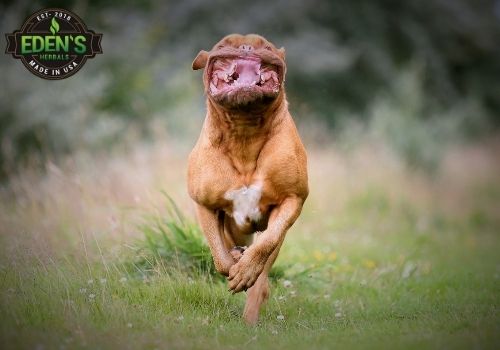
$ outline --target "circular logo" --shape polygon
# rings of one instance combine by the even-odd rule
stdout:
[[[29,17],[24,23],[20,29],[10,34],[6,34],[7,44],[6,54],[12,54],[14,58],[20,59],[29,71],[42,78],[52,80],[58,80],[70,77],[82,68],[88,58],[93,58],[97,54],[102,53],[101,43],[102,35],[88,29],[83,21],[75,14],[67,10],[56,8],[51,8],[38,11]]]

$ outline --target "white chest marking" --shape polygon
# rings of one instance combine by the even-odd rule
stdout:
[[[246,223],[248,219],[252,221],[257,221],[260,219],[261,215],[259,207],[259,203],[262,192],[262,185],[259,183],[248,186],[244,186],[240,189],[227,191],[224,196],[225,199],[233,201],[233,211],[232,215],[237,225],[242,226]]]

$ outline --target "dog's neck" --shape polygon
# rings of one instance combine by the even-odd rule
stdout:
[[[240,110],[224,108],[209,99],[207,100],[208,116],[208,123],[210,138],[213,145],[224,150],[224,151],[231,159],[234,166],[242,173],[252,172],[255,167],[259,154],[272,132],[277,132],[281,119],[285,114],[283,110],[288,107],[284,94],[276,99],[268,106],[259,110]]]
[[[257,109],[231,109],[220,106],[211,99],[207,99],[207,103],[208,115],[211,117],[210,124],[220,132],[222,138],[219,142],[232,140],[236,142],[241,142],[245,143],[254,138],[261,138],[269,132],[273,125],[279,122],[275,116],[282,116],[281,110],[285,109],[287,104],[284,93],[267,106],[261,107]]]

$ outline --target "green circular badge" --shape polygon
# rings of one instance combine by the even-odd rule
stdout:
[[[14,58],[20,59],[29,71],[42,78],[52,80],[60,80],[71,76],[81,69],[88,58],[93,58],[97,54],[102,52],[101,43],[102,35],[88,29],[83,21],[75,14],[67,10],[55,8],[39,10],[25,21],[20,30],[15,31],[11,34],[6,34],[7,44],[6,54],[12,54]]]

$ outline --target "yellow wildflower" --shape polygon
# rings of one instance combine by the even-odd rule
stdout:
[[[314,258],[318,261],[323,261],[325,258],[325,254],[318,250],[315,250],[313,253]]]
[[[374,269],[376,267],[376,263],[372,260],[366,259],[363,261],[363,265],[367,268],[370,269]]]

